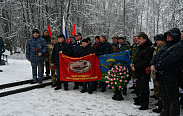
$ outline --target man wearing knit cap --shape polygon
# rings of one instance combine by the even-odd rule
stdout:
[[[106,34],[102,34],[100,37],[100,42],[96,48],[96,55],[100,55],[109,54],[110,52],[111,44],[107,42],[107,35]],[[107,86],[105,82],[101,82],[102,86],[102,88],[101,92],[105,92],[106,90],[106,86]],[[97,84],[94,84],[94,87],[93,87],[95,91],[97,88]]]
[[[179,116],[180,114],[179,95],[179,87],[181,75],[181,72],[183,64],[183,59],[182,61],[183,54],[182,49],[183,51],[183,41],[179,41],[181,40],[181,33],[179,29],[178,28],[174,28],[164,33],[164,37],[166,38],[166,44],[163,45],[158,52],[152,59],[150,63],[151,68],[151,72],[152,71],[156,73],[156,79],[159,83],[159,94],[162,99],[163,106],[162,109],[161,116]]]
[[[160,113],[162,110],[162,104],[161,97],[159,95],[159,84],[156,80],[156,76],[155,72],[152,71],[151,74],[151,78],[153,79],[154,89],[154,94],[157,99],[158,99],[158,108],[154,109],[153,108],[153,112]],[[157,46],[155,47],[154,48],[153,56],[155,56],[160,49],[162,45],[164,45],[166,42],[166,37],[165,39],[163,34],[157,34],[154,38],[156,42]]]
[[[47,51],[45,54],[45,60],[44,64],[46,68],[46,73],[45,71],[47,77],[48,75],[49,77],[50,72],[49,65],[50,60],[49,62],[49,54]],[[48,35],[48,31],[46,28],[43,32],[42,38],[44,38],[48,46],[49,43],[50,45],[51,38],[49,34]],[[43,68],[43,74],[44,72],[44,66]]]
[[[39,82],[40,84],[42,83],[43,73],[43,64],[45,57],[45,53],[47,52],[48,48],[46,41],[42,38],[41,38],[39,34],[39,30],[37,29],[33,29],[32,33],[33,35],[33,37],[28,40],[26,47],[26,59],[31,62],[32,70],[33,79],[32,84]],[[38,80],[37,77],[37,67],[38,69]]]

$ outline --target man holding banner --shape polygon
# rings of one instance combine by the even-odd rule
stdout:
[[[78,48],[82,46],[82,34],[79,32],[74,35],[75,39],[75,41],[73,41],[71,47],[72,47],[73,55],[72,56],[74,57],[78,57],[77,50],[78,52]],[[75,85],[73,89],[74,89],[74,90],[79,88],[79,85],[82,83],[76,82],[75,81]]]
[[[111,44],[107,42],[107,35],[106,34],[102,34],[100,37],[100,42],[96,48],[96,55],[100,55],[109,54],[110,52]],[[102,88],[101,92],[105,92],[106,90],[106,86],[108,85],[104,82],[101,82],[102,86]],[[97,88],[98,82],[95,82],[94,85],[93,89],[94,88],[95,91]]]
[[[64,34],[63,36],[62,34],[58,36],[58,41],[54,46],[52,54],[51,62],[52,64],[50,65],[54,66],[54,65],[56,66],[57,78],[57,87],[54,89],[57,90],[61,89],[60,73],[60,72],[59,68],[60,70],[59,64],[60,60],[59,62],[59,52],[61,52],[66,55],[70,56],[72,53],[72,51],[69,44],[67,44],[65,39]],[[63,84],[64,82],[64,90],[66,90],[67,92],[68,88],[68,82],[64,81]]]

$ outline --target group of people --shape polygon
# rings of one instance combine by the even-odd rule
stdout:
[[[157,107],[159,108],[153,109],[153,112],[160,113],[161,116],[179,116],[180,114],[180,104],[183,104],[183,98],[182,94],[179,94],[179,89],[181,89],[183,83],[181,74],[182,72],[183,61],[182,60],[183,54],[182,49],[183,51],[183,40],[181,40],[181,33],[179,29],[177,28],[173,28],[163,34],[158,34],[154,37],[155,43],[156,44],[152,44],[148,37],[144,32],[139,32],[138,36],[134,36],[134,42],[136,42],[132,45],[131,64],[132,76],[137,79],[135,87],[135,92],[137,96],[134,100],[135,101],[134,105],[140,105],[142,106],[138,109],[140,110],[144,110],[148,109],[149,101],[149,79],[151,78],[153,79],[154,87],[154,93],[155,97],[158,101],[159,102],[155,104],[159,106]],[[179,95],[181,95],[181,99],[179,102]],[[183,33],[182,36],[183,38]]]
[[[52,83],[52,87],[56,87],[55,90],[61,89],[62,82],[64,86],[64,90],[68,91],[68,82],[64,81],[60,81],[59,62],[59,53],[61,52],[68,56],[75,57],[79,57],[94,53],[99,56],[104,54],[124,52],[129,49],[131,60],[132,79],[137,79],[136,85],[134,85],[134,89],[137,96],[134,100],[136,105],[141,105],[140,110],[144,110],[148,109],[149,101],[149,84],[150,76],[153,80],[154,86],[154,93],[158,101],[158,108],[152,111],[159,113],[161,112],[161,116],[176,115],[176,116],[180,115],[179,94],[179,87],[183,85],[181,85],[181,75],[183,60],[180,59],[183,57],[182,48],[183,50],[183,42],[181,39],[181,31],[177,28],[173,28],[163,34],[159,34],[154,37],[155,41],[153,45],[148,36],[143,32],[139,32],[133,38],[133,45],[131,46],[124,36],[112,36],[113,44],[109,43],[106,34],[103,34],[94,38],[95,42],[94,44],[91,43],[91,39],[88,37],[83,39],[82,34],[78,32],[73,36],[70,37],[70,43],[66,42],[64,35],[61,34],[57,36],[49,37],[48,30],[44,30],[42,38],[40,37],[40,33],[38,29],[33,29],[32,33],[33,37],[28,40],[26,47],[26,58],[31,62],[33,78],[33,84],[39,82],[41,85],[43,76],[44,69],[44,65],[46,65],[46,74],[48,77],[51,69]],[[74,89],[78,89],[80,85],[83,87],[81,91],[82,93],[87,92],[92,95],[92,92],[97,90],[98,86],[101,87],[101,92],[105,92],[107,83],[103,82],[91,81],[93,82],[74,82]],[[125,86],[123,89],[123,94],[126,95],[127,88]],[[37,76],[37,66],[38,68],[38,79]],[[183,98],[181,102],[183,105]]]

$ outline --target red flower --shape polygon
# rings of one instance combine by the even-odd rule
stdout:
[[[51,66],[51,68],[46,68],[49,69],[55,70],[55,68],[57,66],[54,65],[55,66]]]
[[[150,68],[148,66],[146,69],[146,74],[149,74],[150,72]]]
[[[93,46],[97,47],[99,45],[97,44],[93,44]]]
[[[36,51],[38,50],[38,46],[36,49],[34,47],[33,50]]]
[[[114,46],[115,52],[117,52],[117,48],[115,47]]]

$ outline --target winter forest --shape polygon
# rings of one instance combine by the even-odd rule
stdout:
[[[105,32],[108,36],[108,40],[111,41],[111,37],[115,35],[122,35],[126,36],[128,41],[132,42],[132,38],[137,32],[142,31],[146,33],[153,42],[153,38],[156,34],[163,33],[171,28],[176,27],[183,29],[183,0],[0,0],[0,36],[4,38],[5,48],[10,51],[11,55],[15,52],[21,51],[25,52],[25,46],[28,40],[32,35],[32,29],[37,28],[41,31],[41,36],[44,29],[48,29],[48,25],[50,25],[52,35],[58,36],[62,31],[62,19],[64,15],[67,31],[69,36],[71,35],[74,24],[76,24],[76,28],[77,32],[81,32],[83,35],[83,37],[90,37],[93,39],[95,35],[100,35]]]

